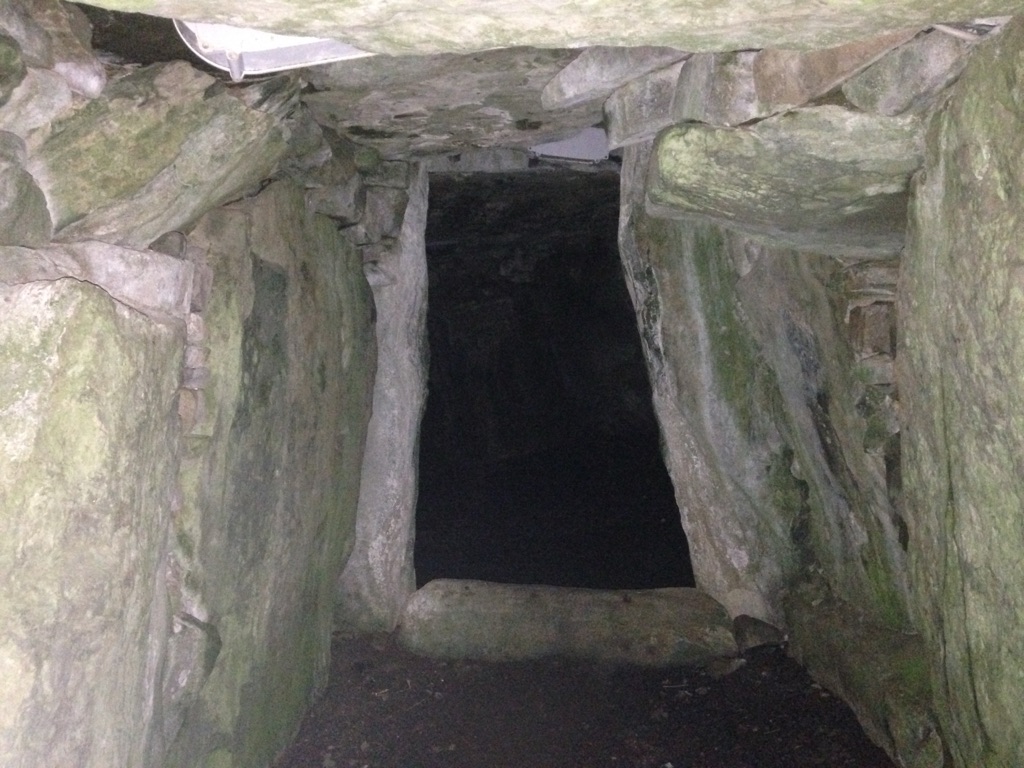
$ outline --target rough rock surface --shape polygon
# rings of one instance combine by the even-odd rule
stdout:
[[[899,384],[905,402],[904,479],[916,616],[928,647],[937,712],[955,764],[961,768],[1024,765],[1024,722],[1019,715],[1024,696],[1024,563],[1019,542],[1024,541],[1024,491],[1020,463],[1024,450],[1024,379],[1024,296],[1019,255],[1024,226],[1020,202],[1024,189],[1022,118],[1018,84],[1024,76],[1024,24],[1016,21],[977,51],[929,132],[925,171],[915,189],[910,235],[901,275],[899,308],[901,324]]]
[[[587,48],[545,85],[541,95],[543,105],[547,110],[559,109],[596,99],[603,100],[618,88],[637,78],[686,58],[690,54],[673,48],[633,47],[624,48],[595,46]]]
[[[26,138],[36,129],[45,127],[72,107],[72,92],[64,79],[51,70],[29,68],[24,78],[12,92],[8,101],[0,110],[0,130],[8,131]]]
[[[912,110],[921,110],[930,106],[938,94],[960,75],[975,45],[943,32],[933,31],[924,34],[890,52],[876,63],[843,84],[842,92],[849,102],[861,109],[885,115],[897,115]]]
[[[872,0],[849,0],[828,6],[796,0],[770,4],[752,4],[744,0],[648,0],[638,4],[585,0],[568,5],[560,0],[544,0],[532,3],[480,3],[476,0],[445,0],[427,5],[415,0],[360,0],[340,4],[334,0],[279,0],[252,6],[244,4],[211,4],[205,0],[94,0],[101,7],[340,39],[368,51],[396,54],[474,51],[521,46],[552,48],[597,45],[622,46],[667,46],[686,51],[714,51],[756,49],[772,46],[791,48],[819,48],[860,39],[897,28],[1015,13],[1019,6],[1011,0],[913,0],[881,6]]]
[[[343,628],[361,631],[390,631],[397,623],[405,602],[416,588],[413,568],[414,518],[417,491],[418,431],[425,404],[427,368],[426,329],[427,272],[424,236],[427,210],[427,172],[417,165],[412,174],[405,209],[388,213],[402,221],[398,240],[364,250],[364,266],[372,288],[377,321],[377,369],[363,465],[354,550],[336,586],[336,622]]]
[[[70,89],[88,98],[94,98],[101,93],[107,82],[106,70],[92,50],[90,44],[90,25],[83,12],[76,5],[50,0],[8,0],[0,10],[0,29],[18,43],[25,64],[30,67],[52,70],[62,78]]]
[[[790,652],[822,684],[848,702],[872,740],[886,750],[896,764],[918,768],[942,768],[946,767],[943,742],[933,709],[926,651],[920,634],[896,631],[873,623],[848,604],[830,598],[827,592],[808,584],[786,596],[786,613],[790,628]]]
[[[760,121],[749,128],[723,129],[694,124],[668,129],[659,136],[648,182],[648,197],[658,215],[715,221],[785,247],[861,258],[894,255],[902,248],[906,223],[907,190],[910,176],[921,164],[923,123],[918,119],[868,115],[832,105],[799,109]]]
[[[0,360],[0,538],[9,543],[0,554],[0,764],[14,766],[73,765],[147,765],[151,729],[143,725],[158,716],[152,685],[166,637],[160,583],[177,466],[177,421],[174,411],[184,337],[184,326],[160,324],[118,303],[98,287],[69,278],[9,285],[0,278]]]
[[[885,34],[832,48],[810,51],[800,51],[769,48],[758,52],[755,57],[752,72],[758,101],[765,105],[768,112],[772,113],[802,105],[825,94],[867,67],[893,49],[914,37],[918,30],[913,28]]]
[[[316,92],[302,96],[317,120],[347,133],[353,140],[374,146],[385,156],[421,155],[460,149],[536,144],[575,133],[601,121],[600,101],[589,101],[551,112],[542,105],[541,95],[547,84],[582,54],[569,50],[514,49],[490,51],[473,55],[446,55],[427,57],[372,57],[303,71]]]
[[[369,289],[362,278],[359,254],[326,217],[307,215],[302,190],[283,181],[267,188],[259,197],[207,214],[190,237],[191,246],[204,252],[211,279],[210,296],[192,325],[206,329],[202,339],[189,338],[206,348],[211,376],[199,394],[203,408],[185,437],[181,476],[181,504],[170,533],[168,598],[174,613],[186,626],[175,638],[206,627],[222,640],[219,656],[195,691],[178,691],[165,706],[175,718],[164,728],[169,765],[253,766],[267,764],[290,738],[309,698],[325,684],[333,613],[333,581],[352,546],[361,459],[374,362]]]
[[[590,590],[561,587],[508,585],[476,581],[436,579],[412,595],[402,614],[398,641],[418,654],[447,658],[471,658],[498,661],[524,660],[556,655],[599,660],[612,663],[663,666],[698,664],[737,653],[729,618],[723,607],[699,590],[679,588],[621,591]]]
[[[23,167],[25,160],[25,144],[19,137],[12,133],[0,132],[0,245],[39,246],[48,243],[52,235],[52,225],[45,198],[34,179]]]
[[[182,324],[186,321],[192,297],[193,279],[193,265],[187,261],[148,251],[142,252],[98,242],[84,242],[39,249],[0,247],[0,281],[11,285],[50,281],[70,278],[99,287],[120,303],[157,321]]]
[[[213,88],[214,79],[181,62],[143,68],[116,81],[97,99],[60,121],[27,165],[46,195],[60,240],[98,239],[137,248],[145,246],[165,232],[186,227],[207,210],[235,197],[268,175],[286,147],[279,122],[272,114],[249,107],[233,94]]]
[[[635,79],[613,92],[603,105],[610,148],[617,148],[651,139],[660,131],[674,124],[674,105],[682,70],[688,62],[683,61]]]

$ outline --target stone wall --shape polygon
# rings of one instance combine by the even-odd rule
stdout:
[[[183,440],[181,508],[173,521],[168,567],[174,624],[165,678],[172,703],[164,712],[170,765],[260,765],[268,763],[292,735],[306,706],[326,682],[333,615],[333,579],[352,550],[361,461],[375,362],[371,299],[358,252],[326,217],[307,214],[303,192],[289,182],[276,182],[256,197],[211,212],[191,231],[190,244],[204,251],[210,286],[208,300],[194,318],[206,329],[187,349],[201,348],[210,372],[208,384],[187,394],[198,404]],[[178,664],[203,680],[180,684]],[[201,669],[186,668],[205,658]]]
[[[900,386],[906,411],[904,477],[915,615],[927,646],[936,705],[954,764],[961,767],[1024,765],[1024,725],[1018,704],[1024,697],[1024,556],[1024,489],[1021,484],[1024,431],[1024,335],[1020,244],[1024,229],[1021,203],[1024,180],[1020,126],[1024,116],[1020,99],[1024,26],[1018,20],[974,57],[945,107],[937,113],[928,137],[926,163],[911,210],[911,230],[900,283]]]
[[[336,578],[353,547],[360,472],[376,357],[372,303],[356,232],[338,227],[342,215],[322,200],[355,191],[343,223],[363,217],[358,167],[340,157],[326,180],[305,174],[303,152],[330,159],[322,134],[307,137],[291,77],[231,90],[182,62],[139,68],[102,65],[90,51],[78,10],[49,0],[18,1],[0,9],[0,161],[5,179],[0,192],[0,533],[7,544],[0,554],[0,763],[6,766],[266,766],[291,738],[305,709],[326,680]]]

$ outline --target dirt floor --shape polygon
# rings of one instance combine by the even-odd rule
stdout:
[[[352,639],[335,637],[330,688],[305,721],[294,744],[280,757],[274,768],[634,768],[894,768],[884,753],[868,741],[848,707],[817,685],[779,647],[765,646],[748,652],[740,669],[719,678],[690,668],[652,670],[608,667],[564,659],[497,664],[471,661],[446,662],[413,657],[387,637]]]

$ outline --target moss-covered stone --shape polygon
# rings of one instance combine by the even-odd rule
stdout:
[[[643,212],[643,180],[650,144],[629,146],[624,159],[620,246],[651,376],[656,411],[661,427],[666,463],[673,481],[698,585],[725,606],[732,615],[746,614],[781,623],[779,595],[794,574],[799,559],[790,534],[801,507],[786,509],[771,505],[776,490],[769,486],[768,475],[785,445],[775,421],[781,399],[774,373],[767,366],[743,318],[736,289],[739,278],[733,260],[734,239],[717,227],[651,218]]]
[[[648,196],[655,215],[714,221],[780,246],[815,252],[860,257],[896,254],[902,246],[906,222],[906,192],[910,176],[920,166],[923,123],[917,118],[888,118],[828,105],[793,110],[742,128],[727,129],[695,124],[678,125],[659,134],[648,183]]]
[[[826,589],[806,584],[790,593],[786,601],[786,615],[790,630],[790,650],[818,681],[849,703],[869,736],[886,750],[897,764],[919,768],[943,768],[945,764],[943,743],[933,706],[926,648],[920,635],[894,631],[866,620],[856,608],[833,598]]]
[[[0,539],[10,544],[0,550],[0,695],[5,703],[0,718],[0,762],[12,765],[54,765],[71,761],[84,766],[145,764],[152,737],[151,659],[160,658],[164,637],[159,633],[164,609],[159,576],[177,466],[177,426],[173,400],[180,372],[183,329],[157,323],[115,302],[100,288],[70,279],[0,286],[3,320],[0,324]]]
[[[793,48],[825,47],[902,27],[927,25],[934,22],[1013,14],[1018,7],[1008,0],[907,0],[897,4],[881,4],[874,0],[844,0],[826,5],[795,0],[771,4],[752,4],[744,0],[650,0],[628,4],[598,0],[581,0],[571,5],[555,0],[528,3],[481,4],[475,0],[446,0],[428,5],[410,0],[337,2],[332,0],[262,2],[258,5],[214,3],[207,0],[95,0],[95,5],[120,10],[230,24],[344,40],[366,50],[392,54],[482,50],[528,45],[550,48],[586,45],[638,46],[643,45],[669,46],[686,51],[757,49],[772,45]]]
[[[207,249],[213,289],[203,315],[212,373],[205,392],[207,416],[191,431],[182,473],[183,510],[176,522],[176,560],[190,578],[178,599],[201,609],[224,641],[215,666],[170,747],[168,765],[214,764],[240,767],[267,764],[289,739],[312,696],[326,683],[335,580],[352,546],[360,467],[374,366],[371,299],[358,254],[326,218],[307,214],[301,189],[278,182],[255,199],[206,215],[192,236],[192,243]]]
[[[1021,457],[1024,451],[1024,284],[1021,280],[1020,244],[1024,236],[1024,141],[1020,87],[1024,74],[1024,24],[1017,20],[977,51],[930,128],[924,173],[915,188],[910,239],[901,272],[899,378],[904,407],[903,479],[916,615],[929,651],[936,706],[956,766],[974,768],[1024,764],[1024,723],[1019,714],[1024,695],[1024,515]]]
[[[143,67],[112,84],[102,96],[55,124],[50,136],[30,159],[28,168],[45,192],[60,240],[96,239],[143,248],[165,232],[185,228],[202,214],[267,176],[287,146],[275,117],[249,107],[229,93],[205,94],[214,79],[181,62]]]

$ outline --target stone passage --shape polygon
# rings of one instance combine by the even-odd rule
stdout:
[[[658,432],[634,318],[622,274],[616,244],[619,177],[615,170],[538,169],[510,174],[432,174],[427,233],[430,363],[429,399],[422,429],[415,557],[419,585],[439,577],[610,589],[633,589],[693,585],[693,578],[672,486],[659,451]]]

